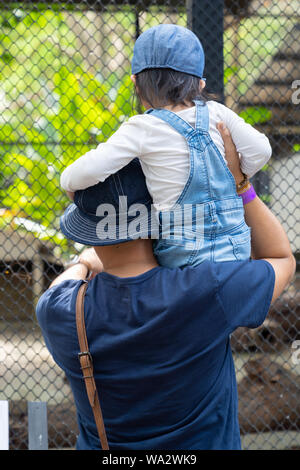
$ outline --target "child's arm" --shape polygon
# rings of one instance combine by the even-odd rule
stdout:
[[[272,149],[268,138],[262,133],[257,130],[234,112],[228,108],[220,104],[220,113],[222,116],[222,120],[226,125],[231,135],[237,150],[241,156],[241,169],[248,177],[252,177],[256,173],[268,162],[272,154]]]
[[[143,139],[143,128],[139,120],[134,116],[120,126],[120,128],[104,143],[99,144],[97,148],[90,151],[83,155],[66,168],[61,175],[60,183],[62,188],[69,192],[87,188],[107,179],[110,175],[115,173],[141,154],[140,150]]]

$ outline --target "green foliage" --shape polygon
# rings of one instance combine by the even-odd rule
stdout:
[[[229,81],[230,83],[231,78],[238,72],[238,67],[236,66],[231,66],[233,67],[229,67],[225,68],[224,73],[224,82],[225,86]]]
[[[130,73],[118,68],[113,72],[105,68],[95,76],[88,72],[81,53],[77,47],[76,33],[67,24],[65,13],[55,4],[50,9],[42,2],[34,9],[26,11],[19,7],[11,10],[1,11],[0,22],[0,206],[8,208],[0,223],[4,224],[16,216],[25,217],[43,226],[50,232],[50,227],[58,228],[59,215],[69,202],[59,187],[59,180],[62,170],[71,162],[110,137],[124,119],[132,114],[132,102],[133,86],[129,77]],[[237,29],[230,27],[224,34],[225,88],[234,76],[239,97],[252,85],[253,80],[259,75],[261,64],[274,53],[287,27],[286,19],[267,17],[261,19],[245,18]],[[134,34],[134,12],[129,8],[113,14],[104,12],[102,17],[104,24],[109,18],[111,30],[120,31],[124,38],[124,55],[129,57],[132,52],[131,40]],[[267,108],[249,107],[240,114],[251,125],[267,122],[273,116]],[[167,21],[161,12],[146,11],[143,19],[149,27]],[[116,45],[108,39],[106,51],[107,55],[115,56]],[[186,15],[177,19],[178,24],[186,25]],[[77,12],[76,20],[83,17]],[[69,4],[65,4],[66,9],[73,7]],[[299,151],[299,146],[295,145],[294,150]]]
[[[269,121],[272,117],[272,112],[266,108],[264,107],[248,107],[239,114],[246,122],[252,125],[265,123],[265,122]]]
[[[294,144],[293,147],[293,151],[295,152],[299,152],[300,150],[300,144]]]
[[[236,68],[235,72],[237,85],[237,93],[241,96],[252,86],[254,81],[259,77],[262,68],[276,52],[280,43],[282,43],[282,39],[286,37],[287,31],[291,31],[295,20],[289,19],[284,15],[280,15],[277,10],[277,16],[270,11],[276,7],[276,2],[270,2],[273,6],[268,7],[270,16],[266,10],[263,17],[255,16],[245,18],[238,24],[233,24],[232,28],[228,28],[224,34],[224,56],[225,70],[227,67]]]
[[[12,216],[26,218],[39,224],[42,229],[37,231],[33,223],[32,230],[39,236],[52,239],[54,235],[50,227],[58,229],[59,216],[69,202],[65,194],[61,191],[59,181],[62,170],[74,160],[110,137],[124,119],[132,114],[131,99],[133,88],[128,72],[125,78],[102,82],[86,70],[74,47],[75,39],[73,32],[66,26],[60,13],[47,10],[42,13],[35,11],[26,14],[21,10],[18,16],[11,13],[3,14],[1,22],[6,34],[0,35],[0,90],[5,91],[5,108],[0,115],[0,195],[1,207],[7,208],[0,222],[2,226],[12,222]],[[61,49],[62,44],[68,49],[69,54],[62,54]],[[61,237],[56,236],[56,242],[62,243]],[[30,224],[25,225],[30,231]]]
[[[268,205],[272,202],[271,201],[272,198],[270,194],[262,194],[258,196],[260,197],[260,199],[267,205]]]
[[[0,138],[4,143],[8,143],[17,138],[24,142],[23,147],[30,156],[23,154],[12,152],[10,148],[2,154],[0,169],[2,176],[2,187],[0,191],[1,205],[16,212],[20,210],[28,217],[46,226],[53,226],[57,221],[57,216],[67,204],[68,200],[59,188],[59,179],[61,172],[67,165],[99,143],[106,140],[116,130],[120,123],[131,111],[128,101],[131,93],[127,77],[121,84],[115,102],[110,105],[107,95],[109,91],[93,77],[82,71],[76,74],[68,72],[63,66],[54,77],[54,91],[57,95],[59,105],[55,113],[50,109],[38,118],[39,125],[31,128],[20,122],[13,125],[8,122],[0,126]],[[46,144],[50,134],[60,145]],[[93,89],[93,93],[88,92]]]

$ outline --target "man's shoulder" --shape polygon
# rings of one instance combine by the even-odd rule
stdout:
[[[183,276],[188,274],[196,277],[200,274],[207,273],[211,272],[212,273],[223,271],[237,271],[241,272],[251,270],[263,270],[267,269],[272,268],[271,264],[264,260],[255,260],[250,258],[245,260],[217,261],[219,262],[205,260],[197,265],[192,265],[174,269],[165,267],[160,267],[161,272],[162,272],[166,275],[171,272],[177,272],[178,274]]]
[[[274,287],[275,277],[274,269],[271,264],[264,260],[253,260],[249,260],[215,264],[215,274],[218,286],[218,297],[224,312],[232,331],[237,327],[242,326],[253,328],[259,326],[264,320],[268,312],[271,302]]]
[[[199,285],[200,280],[202,288],[210,289],[214,286],[217,290],[220,285],[225,283],[229,279],[234,279],[237,287],[246,283],[250,286],[255,286],[256,284],[255,279],[259,279],[263,282],[274,278],[274,271],[270,263],[264,260],[257,260],[247,259],[249,260],[215,262],[207,260],[196,266],[189,266],[182,268],[177,268],[174,270],[166,268],[161,268],[161,274],[172,284],[184,282],[191,285]]]
[[[274,271],[271,264],[264,260],[260,260],[246,259],[248,260],[234,261],[215,262],[211,264],[211,268],[215,277],[217,280],[219,285],[224,284],[229,280],[234,280],[236,286],[243,285],[241,286],[248,285],[249,289],[257,287],[257,280],[259,279],[262,285],[266,282],[274,277]]]
[[[175,268],[159,267],[156,273],[155,277],[159,279],[159,284],[164,291],[169,290],[175,294],[180,295],[184,295],[188,298],[189,295],[197,296],[206,292],[211,292],[217,290],[216,278],[214,268],[214,263],[206,260],[196,266],[188,266]],[[153,280],[155,283],[155,278]]]
[[[65,280],[60,283],[49,288],[43,293],[38,302],[36,308],[36,313],[39,323],[47,321],[49,314],[54,321],[55,315],[63,311],[68,312],[66,311],[72,312],[76,302],[77,293],[82,281],[74,280]]]
[[[237,261],[212,262],[212,268],[217,275],[221,272],[227,273],[227,272],[231,273],[235,273],[235,272],[241,276],[247,276],[251,272],[258,272],[265,273],[267,272],[272,273],[273,269],[271,264],[265,260],[261,259],[262,260],[257,260],[249,258],[249,259]]]

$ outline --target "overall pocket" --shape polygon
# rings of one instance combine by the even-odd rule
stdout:
[[[249,228],[242,233],[243,234],[230,236],[230,240],[232,244],[233,248],[234,255],[237,260],[242,260],[249,259],[251,254],[251,232]]]
[[[154,255],[156,256],[158,263],[162,266],[171,268],[182,267],[190,265],[193,258],[196,252],[200,249],[201,241],[197,240],[182,240],[162,239],[154,242]]]
[[[220,262],[223,261],[239,261],[249,259],[251,254],[251,239],[249,226],[242,231],[236,234],[230,235],[224,235],[220,236],[215,239],[214,254],[214,261]]]

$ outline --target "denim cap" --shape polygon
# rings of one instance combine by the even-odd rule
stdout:
[[[76,191],[73,204],[69,205],[60,219],[60,227],[62,232],[67,238],[84,245],[98,246],[111,245],[129,241],[140,238],[151,238],[155,229],[155,219],[153,225],[152,200],[147,188],[144,175],[139,160],[135,158],[126,166],[105,180],[84,190]]]
[[[147,30],[139,36],[135,43],[132,62],[132,74],[136,74],[146,69],[153,68],[169,68],[202,78],[205,64],[205,55],[200,41],[196,35],[190,30],[184,27],[172,24],[162,24],[151,28]]]

